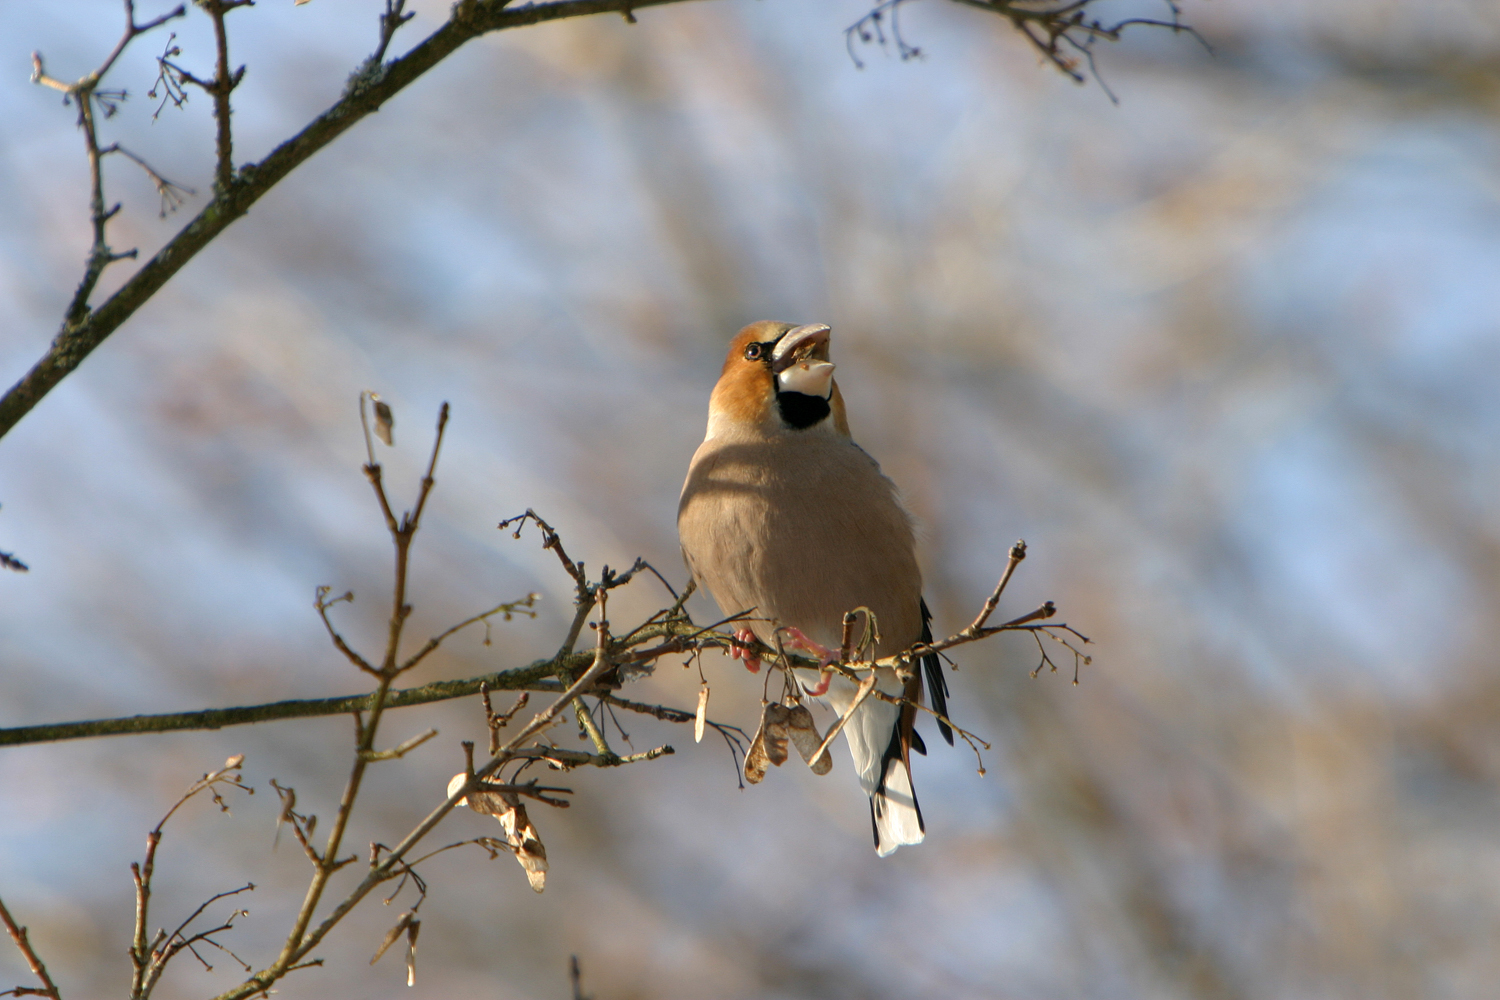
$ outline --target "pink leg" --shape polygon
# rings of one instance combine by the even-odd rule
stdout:
[[[806,694],[812,697],[818,697],[824,695],[827,691],[831,681],[832,671],[826,669],[820,673],[819,683],[811,687],[804,686],[804,690]]]
[[[812,687],[803,687],[809,696],[817,697],[827,693],[833,672],[827,667],[839,659],[839,653],[809,639],[802,631],[793,627],[786,627],[782,630],[789,638],[788,647],[810,653],[819,658],[821,671],[818,683]]]
[[[751,645],[757,641],[754,632],[748,629],[738,629],[733,633],[736,644],[731,646],[730,654],[733,659],[742,659],[747,669],[753,673],[758,673],[761,667],[761,660],[751,652]]]

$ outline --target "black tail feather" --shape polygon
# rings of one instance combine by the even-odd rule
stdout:
[[[941,719],[948,717],[947,705],[948,689],[942,669],[941,659],[938,654],[934,653],[923,657],[922,662],[932,707],[937,714],[942,717],[938,721],[939,733],[949,745],[954,745],[954,735],[950,726]],[[920,602],[922,622],[921,642],[931,643],[933,639],[930,623],[932,616],[923,598]]]
[[[877,851],[880,846],[877,816],[883,814],[883,804],[885,800],[887,777],[892,761],[901,761],[903,758],[901,746],[901,728],[899,724],[893,731],[890,743],[882,757],[880,776],[875,793],[870,798],[872,825],[874,829]],[[915,794],[914,783],[912,789],[912,805],[916,813],[919,829],[925,834],[925,821]],[[920,739],[913,730],[911,735],[916,739]]]

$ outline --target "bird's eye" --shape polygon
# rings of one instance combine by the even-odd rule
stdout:
[[[745,359],[751,361],[758,360],[762,357],[764,350],[764,344],[756,342],[750,344],[746,347],[743,355]]]

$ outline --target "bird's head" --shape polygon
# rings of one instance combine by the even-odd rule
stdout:
[[[720,378],[711,396],[709,436],[725,425],[757,428],[765,432],[790,431],[833,431],[848,437],[849,431],[843,401],[833,377],[834,366],[829,360],[830,327],[825,324],[798,325],[762,320],[744,327],[731,342]]]

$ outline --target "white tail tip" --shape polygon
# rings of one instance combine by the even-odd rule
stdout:
[[[906,765],[898,756],[887,760],[884,780],[870,800],[875,843],[877,854],[882,857],[888,856],[901,846],[921,843],[924,839],[925,827]]]

